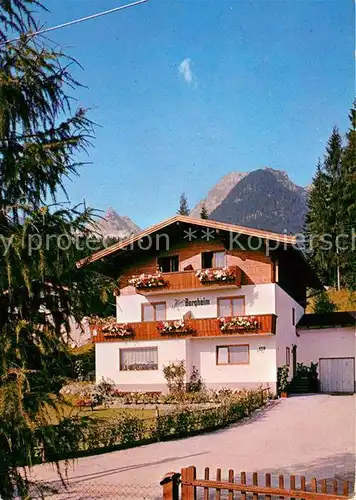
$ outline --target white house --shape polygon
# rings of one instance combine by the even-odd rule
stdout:
[[[109,378],[122,390],[161,391],[167,390],[162,368],[168,363],[184,360],[187,370],[187,381],[195,366],[208,387],[252,388],[262,384],[276,391],[277,367],[286,364],[290,366],[290,377],[295,371],[297,362],[319,361],[317,348],[313,355],[307,345],[314,342],[307,333],[298,333],[297,323],[303,321],[307,287],[320,288],[320,283],[298,248],[294,237],[214,221],[175,216],[142,232],[131,238],[94,254],[88,259],[79,262],[78,267],[100,259],[109,260],[118,281],[116,328],[104,328],[99,324],[92,329],[96,350],[96,379]]]

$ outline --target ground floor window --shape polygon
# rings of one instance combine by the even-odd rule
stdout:
[[[120,371],[148,370],[158,370],[158,351],[157,347],[144,347],[140,348],[126,348],[120,349]]]
[[[289,366],[290,366],[290,348],[288,347],[286,347],[286,365]]]
[[[216,348],[216,365],[239,364],[249,364],[249,345],[245,344],[240,345],[236,345],[218,346]]]

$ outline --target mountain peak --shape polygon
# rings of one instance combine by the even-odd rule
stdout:
[[[193,217],[200,217],[200,212],[204,202],[208,213],[209,214],[215,209],[228,194],[234,186],[249,173],[243,172],[233,171],[221,178],[215,186],[208,192],[207,197],[199,202],[192,210],[190,214]]]
[[[113,217],[118,216],[118,215],[114,208],[112,207],[110,207],[106,210],[104,218],[105,217]]]
[[[228,222],[250,227],[278,232],[297,233],[302,231],[305,216],[307,208],[306,204],[308,195],[307,189],[294,184],[285,172],[267,167],[252,171],[244,176],[231,190],[211,214],[211,218],[223,222]]]
[[[104,216],[100,218],[96,221],[95,228],[97,232],[101,234],[104,239],[111,238],[124,239],[140,231],[140,228],[127,216],[120,216],[113,207],[109,207],[106,211]]]
[[[239,224],[245,226],[280,232],[300,232],[303,226],[308,196],[308,189],[294,184],[285,171],[275,169],[268,166],[265,166],[250,172],[231,172],[220,179],[217,184],[211,188],[205,199],[200,201],[192,210],[191,215],[199,218],[201,208],[204,203],[211,218],[219,221]]]

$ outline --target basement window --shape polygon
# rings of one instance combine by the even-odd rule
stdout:
[[[176,256],[160,257],[157,260],[157,262],[160,272],[177,272],[179,269],[179,258],[177,254]]]
[[[202,269],[215,268],[222,268],[226,266],[226,256],[225,252],[221,251],[217,251],[219,252],[204,252],[200,255],[202,255]]]

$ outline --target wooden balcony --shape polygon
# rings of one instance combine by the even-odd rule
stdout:
[[[179,332],[175,333],[161,333],[158,328],[159,322],[150,322],[130,323],[133,333],[132,337],[128,338],[118,338],[105,336],[101,333],[100,328],[96,329],[97,333],[93,335],[93,342],[109,342],[132,341],[157,340],[184,338],[222,337],[220,336],[231,337],[241,337],[261,335],[273,335],[276,331],[276,316],[272,314],[266,315],[255,315],[258,325],[256,329],[239,330],[232,332],[221,331],[217,318],[193,319],[185,320],[186,326],[192,328],[194,332],[188,333]]]
[[[167,273],[161,273],[167,285],[154,288],[136,288],[137,293],[148,295],[171,292],[172,291],[197,290],[197,291],[215,288],[235,288],[241,286],[242,274],[241,269],[235,265],[228,268],[232,274],[232,278],[225,281],[216,280],[212,281],[202,281],[196,276],[197,270],[190,270]],[[221,271],[221,269],[211,269],[211,271]]]

